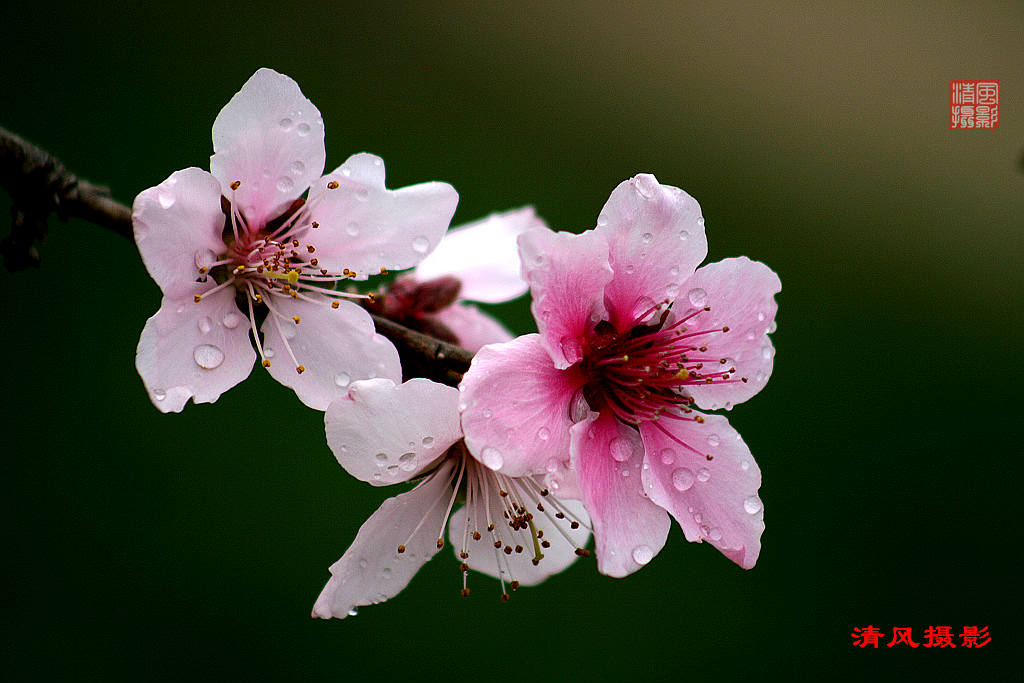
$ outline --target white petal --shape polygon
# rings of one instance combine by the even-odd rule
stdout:
[[[399,385],[388,379],[372,379],[353,383],[348,393],[332,402],[325,413],[325,426],[328,444],[341,465],[354,477],[375,485],[385,485],[405,481],[417,475],[439,458],[462,436],[458,413],[458,389],[417,377]]]
[[[312,616],[322,618],[344,618],[360,605],[376,604],[389,599],[404,589],[421,566],[437,552],[437,534],[441,527],[453,489],[450,463],[445,463],[433,477],[425,480],[413,490],[388,499],[361,527],[355,540],[345,553],[330,569],[332,575],[314,605]],[[404,544],[406,552],[398,553],[397,547]]]

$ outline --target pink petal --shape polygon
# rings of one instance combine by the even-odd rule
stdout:
[[[325,425],[328,444],[339,462],[352,476],[375,485],[386,485],[405,481],[419,474],[445,454],[450,447],[462,437],[458,412],[458,389],[423,379],[412,379],[399,386],[389,379],[372,379],[352,383],[348,393],[332,402],[325,413]]]
[[[270,374],[281,383],[295,390],[300,400],[312,408],[324,411],[333,400],[348,393],[350,382],[379,377],[401,382],[401,369],[397,352],[391,343],[376,333],[370,315],[360,307],[342,299],[337,310],[324,303],[274,297],[271,303],[284,319],[269,314],[262,327],[265,353],[271,361]],[[287,351],[288,345],[303,371],[300,375]],[[292,316],[300,317],[300,324],[294,324]]]
[[[444,463],[436,475],[425,480],[412,490],[389,499],[362,525],[354,541],[345,553],[330,569],[332,575],[314,605],[312,616],[322,618],[345,618],[358,606],[380,603],[393,597],[406,587],[414,575],[437,551],[437,534],[441,529],[453,489],[450,477],[451,463]],[[406,545],[405,553],[397,553],[398,545]]]
[[[135,239],[145,266],[165,296],[175,300],[188,299],[215,286],[214,282],[198,283],[200,266],[211,263],[227,251],[221,235],[226,221],[220,205],[221,192],[219,184],[213,176],[197,168],[189,168],[174,173],[158,186],[147,189],[138,195],[134,201],[132,220]]]
[[[531,206],[520,209],[491,215],[484,219],[449,230],[437,248],[426,257],[413,273],[418,280],[428,280],[447,275],[455,276],[462,282],[459,298],[488,303],[499,303],[519,297],[529,289],[522,277],[516,238],[529,229],[547,227]]]
[[[752,397],[765,386],[772,371],[774,350],[767,333],[773,329],[777,306],[773,296],[782,289],[778,275],[762,263],[740,257],[727,259],[701,267],[684,285],[680,299],[672,312],[677,315],[685,313],[692,298],[689,292],[698,292],[700,302],[706,300],[711,310],[696,316],[689,325],[694,330],[729,328],[729,332],[710,335],[701,338],[708,348],[708,355],[727,360],[722,369],[736,368],[733,379],[746,378],[747,382],[737,381],[726,384],[697,385],[689,389],[700,407],[706,409],[729,408]]]
[[[320,112],[303,94],[291,78],[266,68],[257,71],[220,112],[213,125],[214,154],[211,158],[211,170],[220,182],[224,196],[233,197],[251,226],[259,227],[268,220],[277,216],[322,174],[325,162],[324,127]],[[238,180],[242,184],[233,192],[229,186]]]
[[[707,540],[744,569],[753,567],[760,551],[760,537],[764,529],[762,504],[757,494],[761,481],[760,471],[745,443],[723,416],[707,415],[704,423],[663,419],[657,423],[678,439],[701,452],[696,453],[676,442],[651,422],[640,426],[646,453],[643,481],[652,501],[669,511],[679,523],[689,541]],[[713,455],[709,462],[704,454]]]
[[[449,540],[457,556],[464,547],[470,556],[463,560],[472,569],[507,582],[515,580],[526,586],[537,585],[550,576],[566,569],[577,559],[576,549],[585,547],[591,534],[587,526],[589,520],[581,503],[574,501],[562,501],[562,505],[582,524],[576,530],[572,529],[568,519],[559,521],[546,518],[543,514],[535,514],[533,521],[537,529],[544,531],[544,539],[549,541],[551,546],[542,550],[543,557],[537,565],[533,565],[534,554],[531,535],[523,533],[521,539],[526,550],[522,553],[503,554],[495,552],[490,535],[486,533],[487,523],[471,519],[467,528],[467,507],[462,507],[453,514],[449,526]],[[489,498],[492,519],[501,519],[505,510],[498,495]],[[474,541],[471,535],[474,530],[480,530],[482,537],[479,541]],[[570,543],[555,527],[556,523],[574,542]],[[546,507],[555,507],[545,501]]]
[[[532,296],[531,309],[544,343],[557,368],[563,369],[582,359],[582,343],[588,332],[599,321],[607,317],[603,302],[605,285],[611,280],[612,272],[609,264],[607,243],[603,237],[592,231],[578,235],[562,232],[555,233],[546,229],[533,229],[518,237],[524,275],[530,284]]]
[[[381,158],[368,154],[358,154],[349,158],[342,166],[316,183],[311,191],[310,209],[311,219],[319,224],[319,229],[307,233],[315,245],[321,266],[333,272],[342,272],[345,268],[357,272],[357,279],[365,279],[370,275],[379,273],[381,269],[398,270],[413,267],[438,245],[448,226],[458,201],[458,195],[450,185],[440,182],[430,182],[387,191],[384,182],[384,167]],[[328,185],[337,182],[336,189],[328,189]]]
[[[574,371],[557,371],[541,344],[539,335],[530,334],[506,343],[486,346],[477,353],[460,386],[462,422],[466,443],[471,453],[486,466],[510,476],[543,473],[549,460],[566,460],[569,452],[570,402],[580,383]]]
[[[620,184],[612,193],[599,216],[596,231],[607,239],[614,277],[605,290],[605,300],[611,315],[611,321],[621,332],[631,328],[635,320],[658,303],[675,299],[683,282],[706,257],[707,244],[700,207],[696,200],[678,188],[660,184],[653,175],[641,174]]]
[[[474,353],[487,344],[500,343],[513,340],[513,335],[499,322],[494,318],[471,305],[455,303],[437,313],[434,317],[448,327],[458,338],[459,344]]]
[[[636,430],[605,414],[593,414],[588,418],[572,427],[572,456],[583,495],[583,502],[592,520],[599,571],[609,576],[622,577],[635,572],[650,561],[661,549],[666,541],[671,522],[665,511],[650,501],[644,494],[641,473],[643,459],[643,444]]]
[[[139,341],[136,358],[136,367],[155,406],[163,412],[180,412],[190,397],[197,403],[215,402],[222,393],[239,383],[249,375],[256,357],[248,337],[250,330],[247,318],[241,315],[235,303],[235,289],[228,288],[204,298],[198,303],[191,301],[174,301],[165,297],[158,312],[147,321]]]

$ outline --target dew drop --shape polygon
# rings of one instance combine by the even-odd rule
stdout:
[[[562,352],[566,360],[570,363],[574,363],[578,361],[582,358],[582,346],[579,340],[573,336],[566,336],[561,339],[560,344]]]
[[[434,444],[434,438],[430,436],[426,436],[421,441],[422,445],[426,448],[432,448]]]
[[[307,136],[311,132],[311,128],[308,124],[303,122],[304,123],[299,123],[297,127],[297,131],[298,135],[303,137]]]
[[[763,359],[767,360],[771,359],[772,355],[772,346],[764,346],[761,351]]]
[[[758,332],[756,328],[749,328],[745,334],[746,339],[749,341],[753,341],[758,337]]]
[[[699,226],[703,228],[705,225],[705,220],[703,216],[701,216],[696,221]]]
[[[402,470],[407,471],[411,471],[415,466],[415,452],[406,452],[399,456],[399,463]]]
[[[641,175],[634,180],[634,186],[638,194],[645,200],[652,200],[655,196],[657,187],[656,186],[656,181],[650,176]]]
[[[361,187],[356,190],[357,199],[365,201],[369,195],[369,191],[366,187]]]
[[[689,291],[688,298],[691,305],[697,308],[701,308],[707,305],[708,299],[707,292],[701,288],[694,288]]]
[[[368,564],[369,564],[367,559],[363,558],[361,559],[360,559],[358,563],[360,568],[364,569],[367,568]]]
[[[745,471],[749,470],[750,466],[750,462],[745,460],[741,462],[741,469]]]
[[[421,254],[426,253],[429,247],[429,240],[424,236],[418,236],[412,240],[412,247],[414,251]]]
[[[305,171],[305,164],[301,161],[297,160],[292,162],[290,166],[290,170],[293,174],[298,175],[302,175]]]
[[[757,496],[752,496],[745,499],[743,503],[744,510],[749,514],[757,514],[762,508],[762,504],[760,500]]]
[[[547,461],[545,469],[549,473],[555,473],[558,469],[558,460],[555,458],[551,458]]]
[[[661,449],[660,455],[660,459],[663,465],[671,465],[674,461],[675,457],[675,453],[673,449],[669,448]]]
[[[640,545],[632,550],[632,557],[635,562],[640,565],[645,565],[653,559],[654,554],[652,549],[647,545]]]
[[[627,438],[621,437],[614,437],[609,444],[609,448],[613,459],[618,462],[624,462],[630,459],[633,453],[633,448],[632,444]]]
[[[708,482],[711,477],[711,472],[706,468],[700,468],[697,473],[697,480],[702,483]]]
[[[758,370],[755,376],[755,380],[758,382],[762,382],[765,380],[766,376],[764,372],[760,370]]]
[[[708,535],[712,541],[719,541],[722,537],[722,532],[717,528],[712,528]]]
[[[165,209],[171,208],[175,202],[175,196],[170,190],[160,189],[158,192],[158,201],[161,207]]]
[[[207,344],[203,344],[196,347],[193,354],[194,360],[199,367],[208,370],[214,369],[220,366],[224,360],[224,354],[222,350],[216,346]]]
[[[683,230],[679,232],[679,237],[681,241],[686,241],[689,239],[689,235],[688,231],[684,230]]]
[[[632,264],[627,264],[624,269],[627,274],[633,274],[635,271],[635,266]]]
[[[775,321],[773,319],[769,325],[766,331],[769,334],[773,333],[777,330],[777,325]]]
[[[766,320],[766,315],[764,312],[760,312],[757,314],[757,318],[759,322],[762,322]]]
[[[284,118],[279,121],[279,126],[286,131],[290,131],[294,124],[291,118]]]
[[[680,289],[679,285],[675,283],[671,283],[666,286],[666,296],[671,299],[674,299],[678,296]]]
[[[482,412],[483,417],[486,419],[490,419],[492,416],[492,411],[489,409],[484,409]]]
[[[349,374],[344,372],[340,372],[335,376],[334,381],[339,388],[343,388],[348,386],[351,381],[351,378]]]
[[[381,570],[381,577],[384,579],[390,579],[392,572],[391,568],[386,567]]]
[[[653,234],[648,232],[649,233],[643,233],[641,236],[642,241],[645,243],[650,243],[653,239]]]
[[[503,458],[500,452],[496,448],[488,447],[482,451],[482,460],[484,465],[493,470],[497,470],[501,468],[503,464]]]
[[[687,468],[677,468],[671,474],[673,487],[677,490],[681,492],[689,490],[693,485],[695,478],[693,472]]]
[[[270,358],[274,357],[275,353],[275,352],[273,348],[265,345],[264,350],[264,356],[269,359]]]
[[[152,394],[154,399],[158,401],[163,401],[166,397],[166,393],[162,391],[158,390],[154,390]]]
[[[222,322],[223,326],[228,329],[233,329],[237,328],[241,321],[241,316],[236,313],[228,313],[223,317]]]
[[[287,192],[291,191],[294,187],[294,183],[292,179],[285,176],[283,176],[277,179],[276,186],[279,192]]]
[[[721,441],[720,437],[716,434],[712,434],[707,437],[707,442],[710,446],[714,447],[718,447],[720,445]]]
[[[388,457],[386,453],[380,452],[375,455],[375,460],[381,463],[387,462],[388,458]]]
[[[542,427],[538,429],[537,435],[539,439],[544,440],[548,440],[550,436],[550,432],[548,428]]]
[[[203,317],[197,323],[199,331],[203,334],[209,333],[212,328],[212,320],[208,317]]]

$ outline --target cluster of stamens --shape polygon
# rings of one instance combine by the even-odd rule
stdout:
[[[536,567],[545,559],[544,550],[551,547],[550,533],[559,533],[570,546],[576,546],[576,541],[567,533],[567,529],[591,528],[532,477],[510,477],[484,467],[467,452],[462,441],[451,448],[448,457],[458,459],[448,474],[440,467],[427,476],[447,476],[453,484],[453,491],[436,540],[436,548],[444,547],[444,533],[452,508],[457,501],[463,502],[466,510],[458,554],[462,576],[461,596],[469,596],[468,584],[469,560],[471,553],[493,552],[499,572],[502,602],[510,599],[510,592],[518,589],[520,585],[509,559],[516,554],[532,553],[531,563]],[[407,545],[420,530],[421,522],[406,541],[397,547],[398,554],[404,553]],[[579,556],[590,556],[590,551],[577,546],[574,551]],[[500,507],[501,516],[496,515]]]
[[[672,434],[657,422],[662,418],[704,422],[703,416],[693,414],[694,399],[686,392],[690,386],[747,382],[747,377],[737,377],[733,360],[714,356],[709,350],[716,336],[730,332],[728,327],[706,328],[700,324],[700,317],[711,310],[710,305],[693,309],[670,324],[665,325],[672,304],[665,302],[645,311],[627,333],[619,334],[609,322],[598,323],[588,343],[581,368],[587,379],[582,395],[593,410],[609,410],[622,422],[635,426],[645,423],[652,423],[677,443],[699,454],[704,455]],[[655,315],[661,313],[654,325],[639,323]]]
[[[329,181],[322,191],[306,200],[299,198],[279,217],[262,225],[250,225],[237,206],[234,196],[242,181],[234,181],[230,186],[233,195],[224,199],[223,206],[227,215],[224,236],[228,249],[220,258],[208,252],[196,253],[197,281],[206,282],[212,276],[217,284],[209,290],[194,296],[195,303],[222,289],[233,286],[246,301],[251,330],[263,367],[270,368],[271,362],[264,351],[256,325],[254,304],[265,306],[298,373],[303,373],[306,369],[296,358],[281,325],[301,324],[301,317],[284,315],[273,302],[284,297],[339,308],[339,298],[373,300],[375,295],[337,289],[338,283],[356,278],[357,273],[347,268],[336,274],[322,267],[316,255],[316,246],[307,238],[321,226],[311,218],[312,211],[326,193],[339,187],[338,181]]]

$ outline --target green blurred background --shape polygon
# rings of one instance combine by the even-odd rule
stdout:
[[[58,1],[6,9],[0,33],[0,123],[52,152],[83,177],[107,185],[124,203],[181,167],[208,167],[212,119],[257,67],[270,66],[295,78],[325,117],[329,169],[360,150],[383,156],[391,188],[433,179],[450,181],[462,195],[455,223],[529,203],[556,229],[586,229],[617,182],[645,170],[697,197],[706,216],[711,260],[742,254],[770,263],[782,278],[775,372],[766,391],[728,414],[761,463],[767,528],[758,567],[743,572],[708,545],[687,545],[677,527],[656,561],[625,581],[601,577],[589,560],[502,605],[496,583],[476,574],[469,599],[459,598],[460,573],[447,552],[427,565],[399,597],[344,621],[318,622],[307,616],[328,570],[387,492],[353,481],[337,464],[322,439],[322,419],[261,372],[211,405],[189,405],[181,415],[160,415],[150,404],[132,365],[138,334],[160,300],[132,245],[87,223],[52,221],[40,271],[0,274],[5,356],[3,387],[4,669],[15,679],[300,678],[602,680],[719,680],[781,674],[797,679],[994,677],[1000,661],[1021,648],[1019,547],[1021,543],[1020,351],[1024,200],[1024,6],[1020,2],[692,3],[516,3],[516,7],[418,4],[96,4]],[[989,625],[993,640],[984,650],[854,649],[849,631],[865,625],[911,627]],[[997,132],[949,132],[947,89],[951,79],[1000,79],[1002,121]],[[533,331],[525,300],[498,309],[515,332]]]

